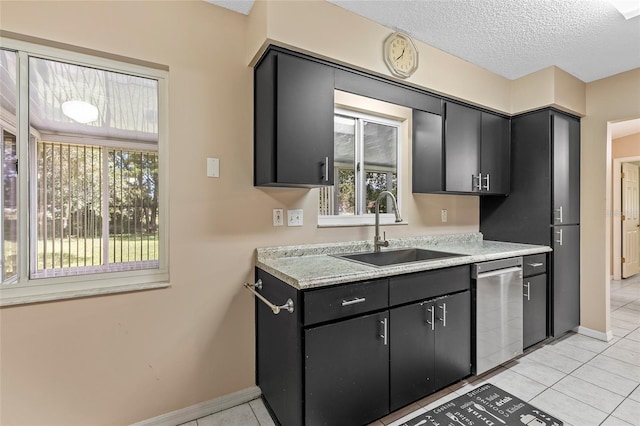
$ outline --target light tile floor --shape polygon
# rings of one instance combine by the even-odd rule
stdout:
[[[369,425],[372,426],[398,426],[414,417],[463,394],[486,382],[490,382],[558,418],[563,420],[567,426],[615,426],[640,425],[640,275],[624,280],[611,282],[611,318],[614,337],[609,343],[577,334],[571,333],[559,339],[527,351],[524,355],[481,376],[475,376],[440,391]],[[186,426],[270,426],[274,425],[261,399],[256,400],[191,422]]]

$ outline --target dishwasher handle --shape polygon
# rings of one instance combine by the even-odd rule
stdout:
[[[479,273],[475,274],[474,278],[477,279],[481,279],[494,276],[499,275],[518,272],[522,272],[522,267],[510,267],[508,268],[495,270],[487,272]]]

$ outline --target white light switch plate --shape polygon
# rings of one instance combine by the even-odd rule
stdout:
[[[303,226],[303,210],[301,209],[294,209],[292,210],[287,210],[287,225],[290,226]]]
[[[218,178],[220,173],[219,168],[219,159],[217,158],[207,158],[207,176],[210,177]]]
[[[443,223],[447,222],[448,218],[448,213],[447,209],[442,209],[441,212],[441,220]]]
[[[284,224],[284,210],[282,209],[273,209],[273,226],[283,226]]]

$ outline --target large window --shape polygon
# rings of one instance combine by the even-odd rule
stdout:
[[[398,158],[400,123],[379,117],[346,110],[337,110],[334,119],[334,187],[320,188],[319,210],[320,224],[346,224],[371,215],[375,212],[375,201],[382,191],[389,191],[398,197]],[[385,196],[380,203],[380,212],[392,217],[392,203]]]
[[[166,234],[166,188],[163,181],[166,113],[161,102],[166,86],[166,72],[22,43],[15,41],[16,49],[0,49],[0,62],[2,149],[2,273],[0,290],[3,304],[12,303],[15,295],[28,294],[39,300],[59,298],[53,293],[71,293],[82,295],[154,287],[167,279]]]

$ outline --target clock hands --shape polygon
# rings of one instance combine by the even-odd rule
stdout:
[[[407,47],[403,48],[401,55],[396,58],[395,61],[397,61],[401,58],[402,58],[406,49],[406,48]]]

